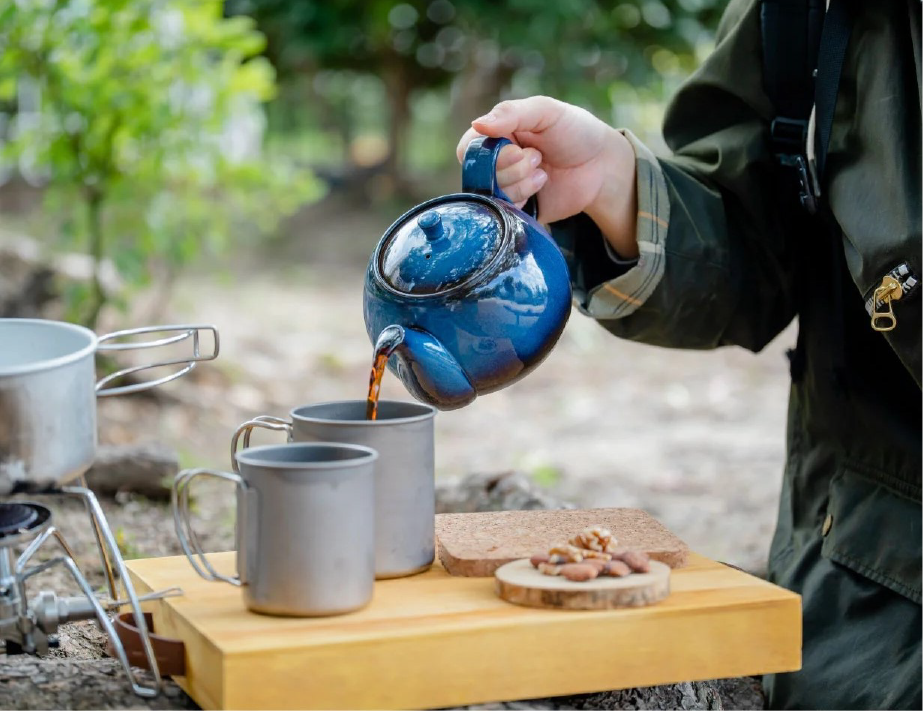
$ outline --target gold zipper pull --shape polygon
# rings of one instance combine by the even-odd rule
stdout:
[[[892,276],[885,276],[880,286],[876,288],[873,298],[871,325],[874,331],[885,332],[893,330],[896,326],[896,318],[894,314],[892,302],[900,299],[903,295],[901,283]],[[887,305],[887,310],[879,310],[880,306]]]

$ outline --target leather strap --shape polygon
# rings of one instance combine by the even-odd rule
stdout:
[[[162,676],[185,676],[185,646],[181,640],[159,636],[153,633],[153,619],[151,613],[144,613],[145,622],[148,628],[155,658]],[[128,612],[117,615],[113,621],[116,632],[126,652],[130,664],[135,667],[150,670],[138,630],[134,623],[134,613]],[[117,657],[110,638],[107,644],[107,651],[110,656]]]

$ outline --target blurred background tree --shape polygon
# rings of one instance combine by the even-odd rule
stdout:
[[[6,132],[2,156],[30,181],[44,187],[44,215],[51,215],[68,244],[78,244],[93,257],[93,275],[88,284],[71,284],[69,317],[93,328],[106,301],[119,295],[106,290],[102,273],[106,258],[112,261],[122,280],[131,286],[170,281],[177,268],[202,254],[225,249],[233,232],[264,233],[272,230],[279,218],[320,193],[320,185],[303,172],[277,159],[270,168],[260,156],[263,116],[260,105],[274,95],[274,69],[261,53],[265,41],[248,17],[225,18],[219,0],[71,0],[4,2],[0,14],[0,100],[17,102]]]
[[[469,122],[499,100],[543,93],[583,106],[616,125],[629,126],[657,150],[663,102],[708,52],[725,0],[375,0],[0,0],[0,227],[14,225],[56,250],[80,248],[93,256],[93,277],[68,287],[69,318],[93,325],[107,300],[126,306],[139,288],[153,285],[166,292],[180,267],[195,262],[212,272],[239,248],[280,263],[364,262],[387,223],[415,202],[459,187],[454,145]],[[107,268],[131,289],[106,288]]]
[[[444,148],[475,118],[501,98],[543,93],[581,105],[609,119],[615,106],[625,109],[659,102],[687,75],[710,45],[713,29],[724,3],[719,0],[640,0],[625,2],[518,0],[411,0],[399,3],[392,0],[227,0],[228,13],[253,17],[268,39],[267,55],[280,73],[285,88],[276,108],[276,127],[284,133],[308,120],[330,135],[341,151],[335,160],[349,168],[380,166],[397,190],[404,188],[407,169],[441,164],[407,152],[422,145],[448,163],[454,154]],[[428,136],[436,126],[448,140],[440,146]],[[369,132],[382,138],[375,143],[360,138]],[[302,105],[317,113],[306,117]]]

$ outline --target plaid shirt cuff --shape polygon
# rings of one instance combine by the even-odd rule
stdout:
[[[663,276],[665,265],[664,248],[670,216],[670,208],[667,188],[659,163],[651,151],[628,130],[621,130],[634,149],[636,158],[637,190],[638,209],[636,234],[640,255],[636,264],[615,277],[586,289],[585,298],[577,299],[577,304],[581,311],[594,318],[601,319],[615,319],[625,317],[639,308],[651,295]],[[613,256],[612,250],[608,250],[609,256]]]

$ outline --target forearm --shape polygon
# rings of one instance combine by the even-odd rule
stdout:
[[[637,202],[636,160],[634,149],[623,133],[612,129],[606,142],[602,164],[606,166],[606,172],[598,194],[585,210],[586,215],[593,221],[615,253],[625,260],[635,259],[639,256],[636,227],[638,209]]]
[[[636,240],[641,254],[635,266],[617,265],[605,252],[599,228],[586,216],[552,226],[552,233],[564,249],[570,265],[576,304],[583,312],[620,337],[656,345],[694,349],[705,349],[731,344],[758,351],[791,320],[794,310],[792,258],[772,227],[772,216],[745,204],[733,192],[723,191],[689,168],[696,163],[685,160],[659,160],[628,133],[637,155],[636,184],[637,205]],[[737,182],[742,190],[761,192],[742,175]]]

